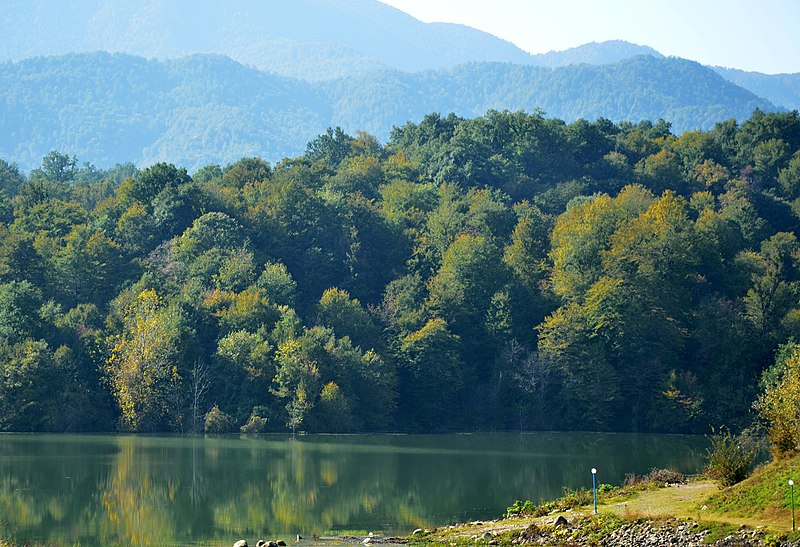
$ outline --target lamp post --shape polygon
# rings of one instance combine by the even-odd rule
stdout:
[[[597,494],[596,475],[597,471],[595,467],[591,469],[593,486],[594,508],[594,514],[598,514],[597,501]]]
[[[794,495],[794,482],[791,478],[788,481],[791,491],[791,498],[792,520],[792,531],[795,531],[795,518]]]

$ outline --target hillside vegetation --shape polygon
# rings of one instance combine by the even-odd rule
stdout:
[[[480,116],[490,109],[542,111],[566,121],[606,118],[616,122],[668,118],[676,135],[687,130],[712,128],[719,121],[748,118],[756,108],[766,111],[776,110],[772,104],[726,81],[712,70],[689,61],[642,56],[606,66],[572,66],[554,69],[508,64],[466,64],[450,70],[413,73],[384,71],[317,84],[284,78],[241,65],[223,56],[196,56],[170,61],[149,60],[122,54],[96,53],[38,58],[0,65],[0,85],[5,100],[0,110],[0,157],[11,158],[26,170],[35,168],[46,154],[54,148],[106,168],[126,160],[144,166],[161,161],[174,162],[192,171],[210,163],[230,164],[244,156],[259,156],[273,162],[302,154],[306,143],[330,126],[340,126],[350,134],[364,129],[385,142],[393,128],[432,112],[470,117]]]
[[[800,193],[800,117],[756,111],[752,118],[674,137],[668,123],[565,122],[536,114],[491,111],[475,120],[432,114],[394,130],[385,145],[368,134],[330,130],[310,142],[304,155],[272,165],[253,157],[191,173],[165,162],[140,170],[127,163],[106,171],[55,151],[26,176],[11,161],[0,162],[0,428],[7,430],[228,430],[232,428],[328,431],[495,429],[557,429],[707,432],[709,424],[747,423],[760,378],[780,344],[800,334],[798,212]]]

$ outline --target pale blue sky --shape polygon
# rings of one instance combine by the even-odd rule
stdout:
[[[800,72],[800,0],[426,0],[380,0],[426,22],[440,21],[465,24],[485,31],[512,42],[532,54],[565,49],[589,42],[619,39],[650,46],[664,54],[695,60],[707,65],[717,65],[769,73]]]

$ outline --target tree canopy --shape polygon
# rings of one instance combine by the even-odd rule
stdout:
[[[765,370],[778,394],[794,389],[795,354],[775,373],[775,350],[800,335],[800,189],[800,118],[797,113],[755,113],[748,120],[722,122],[709,130],[674,135],[668,122],[561,121],[537,113],[493,111],[474,119],[433,114],[395,129],[387,142],[333,128],[310,142],[306,154],[273,165],[252,156],[224,166],[210,164],[193,173],[167,162],[140,169],[126,163],[105,171],[55,150],[43,158],[41,166],[25,175],[9,157],[0,160],[0,430],[195,430],[207,423],[210,430],[413,431],[520,428],[706,432],[709,424],[747,424]],[[798,441],[781,433],[781,396],[760,395],[759,409],[777,424],[774,442],[795,449]]]

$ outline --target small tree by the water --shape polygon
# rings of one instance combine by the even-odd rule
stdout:
[[[287,405],[286,407],[289,417],[287,425],[292,431],[292,435],[296,434],[296,430],[303,422],[312,405],[308,399],[304,386],[301,385],[296,388],[294,396]]]
[[[710,478],[719,480],[723,487],[731,486],[747,478],[754,467],[758,451],[757,443],[748,435],[733,435],[728,428],[720,428],[718,432],[713,433],[710,437],[710,446],[707,450],[706,457],[706,473]]]

